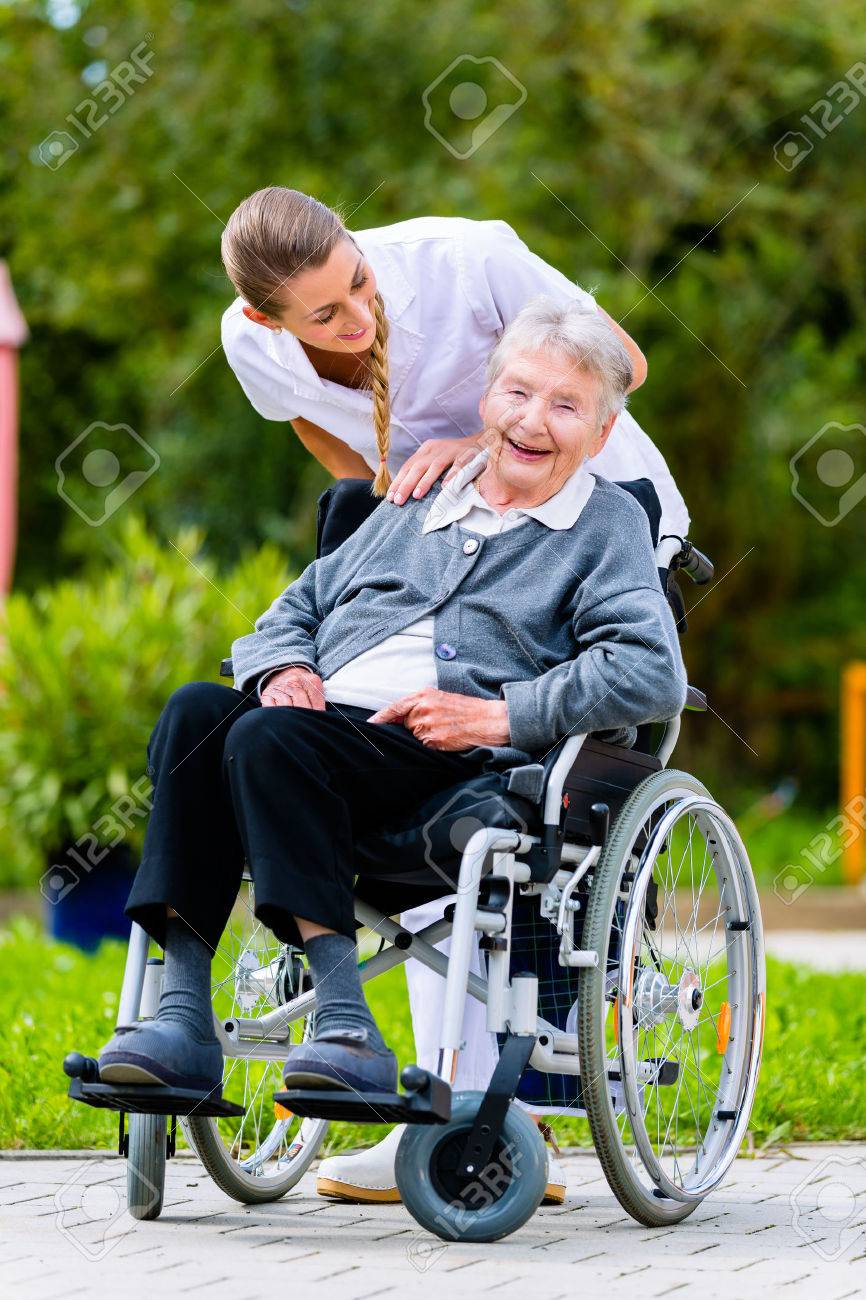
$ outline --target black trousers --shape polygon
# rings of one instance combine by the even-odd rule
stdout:
[[[401,725],[368,723],[368,710],[328,704],[324,712],[305,708],[263,707],[256,696],[216,683],[192,682],[178,689],[169,699],[148,742],[148,771],[155,788],[141,861],[125,911],[164,945],[166,906],[170,907],[215,950],[237,895],[245,861],[253,877],[257,916],[282,942],[300,943],[293,914],[354,937],[353,888],[355,872],[354,839],[415,808],[429,796],[478,774],[480,765],[460,754],[429,749]],[[450,893],[450,886],[431,867],[429,888],[417,896],[417,901]],[[405,896],[392,910],[408,906]]]

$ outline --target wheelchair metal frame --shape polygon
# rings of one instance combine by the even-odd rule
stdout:
[[[414,933],[363,901],[355,899],[355,919],[392,945],[363,962],[360,973],[363,984],[412,958],[446,978],[438,1074],[451,1083],[456,1073],[466,995],[472,996],[487,1005],[487,1029],[491,1032],[541,1035],[529,1064],[540,1071],[579,1075],[577,1040],[537,1015],[537,980],[524,977],[515,983],[509,979],[511,898],[515,886],[531,886],[532,893],[564,896],[562,902],[598,858],[599,848],[563,843],[560,859],[572,869],[560,869],[548,885],[532,885],[530,867],[519,859],[541,843],[540,836],[500,829],[475,830],[462,852],[452,921],[443,918]],[[315,993],[311,989],[258,1018],[235,1017],[226,1023],[215,1019],[215,1030],[227,1058],[279,1060],[289,1053],[288,1026],[315,1011]],[[150,938],[140,926],[133,923],[119,1004],[117,1026],[130,1025],[152,1012],[158,999],[158,987],[148,987],[147,964]],[[558,826],[564,784],[587,735],[565,738],[550,771],[543,796],[543,819],[546,826]],[[571,943],[572,914],[562,907],[555,923],[563,937],[564,965],[577,967],[597,964],[596,953],[574,949]],[[488,954],[488,980],[469,972],[475,932],[504,939],[504,946]],[[478,909],[480,883],[498,878],[509,883],[506,913]],[[269,966],[248,975],[266,994],[274,988],[274,971]],[[667,724],[659,754],[671,751],[680,727],[678,717]],[[440,953],[433,945],[450,936],[450,956]]]

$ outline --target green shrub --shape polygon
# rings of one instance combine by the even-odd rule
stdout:
[[[19,883],[23,861],[28,872],[50,852],[93,831],[99,836],[99,820],[130,799],[139,807],[149,784],[146,774],[146,741],[170,692],[188,680],[218,680],[219,664],[236,636],[243,634],[289,580],[279,551],[271,544],[241,559],[228,574],[216,574],[213,562],[202,554],[202,533],[188,529],[166,544],[149,534],[137,517],[130,517],[121,531],[121,543],[110,568],[102,564],[80,579],[62,581],[31,596],[12,594],[0,618],[0,882]],[[144,822],[140,813],[130,820],[129,843],[138,848]]]

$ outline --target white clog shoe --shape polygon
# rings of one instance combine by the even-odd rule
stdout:
[[[388,1135],[374,1146],[352,1154],[339,1154],[325,1159],[319,1164],[316,1188],[318,1195],[355,1202],[399,1203],[401,1198],[395,1177],[395,1156],[405,1125],[396,1126]]]
[[[399,1203],[401,1199],[395,1176],[395,1156],[405,1125],[397,1125],[387,1136],[374,1146],[353,1154],[341,1154],[327,1158],[319,1164],[316,1188],[318,1195],[354,1202]],[[566,1181],[564,1171],[552,1151],[548,1150],[548,1182],[542,1204],[561,1204],[565,1201]]]

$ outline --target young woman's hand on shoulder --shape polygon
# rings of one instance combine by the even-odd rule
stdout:
[[[474,438],[431,439],[422,443],[397,472],[387,492],[387,499],[401,506],[410,496],[421,499],[446,470],[450,471],[446,477],[447,481],[478,454],[483,446],[480,433]]]

